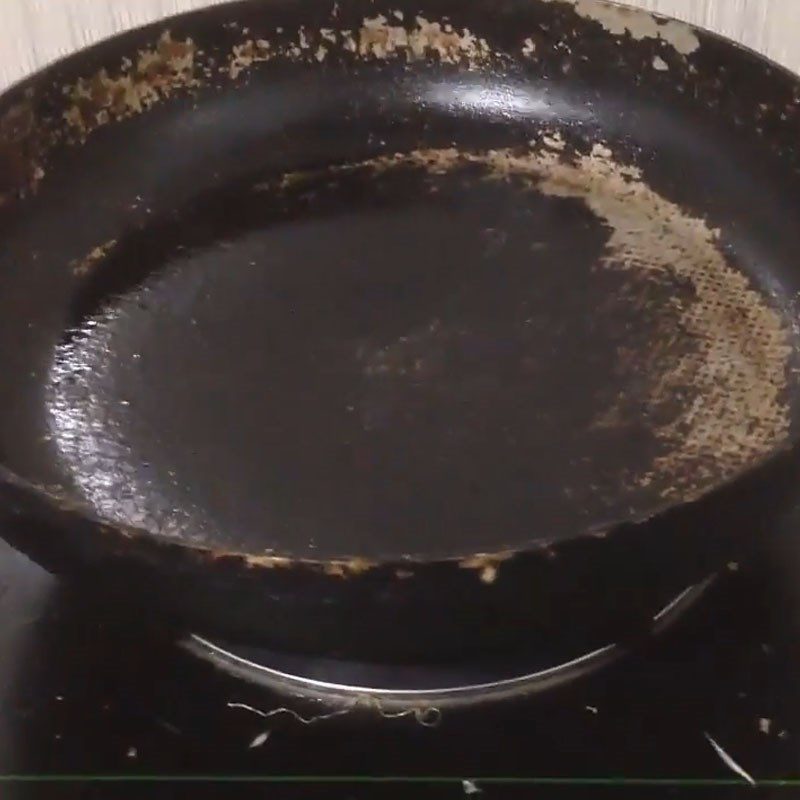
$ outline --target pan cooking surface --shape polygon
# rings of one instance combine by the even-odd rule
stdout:
[[[268,183],[213,195],[170,223],[119,241],[85,281],[74,303],[75,325],[54,353],[46,400],[52,446],[79,489],[103,515],[131,525],[214,540],[216,530],[232,532],[238,549],[303,547],[326,557],[348,552],[374,557],[389,544],[398,554],[508,544],[551,534],[541,519],[558,532],[648,513],[672,495],[703,490],[774,446],[788,428],[788,410],[781,397],[791,343],[777,313],[718,253],[712,233],[597,157],[563,170],[554,152],[496,161],[438,152],[283,179],[290,189]]]
[[[774,162],[747,160],[752,146],[719,122],[699,119],[676,102],[670,123],[658,123],[662,96],[650,85],[623,93],[616,78],[588,87],[559,73],[542,92],[535,68],[517,65],[505,74],[468,52],[470,71],[441,59],[386,67],[368,33],[357,58],[291,68],[271,64],[247,79],[88,133],[86,144],[71,148],[32,201],[29,220],[10,224],[0,295],[1,332],[19,343],[0,363],[14,391],[3,390],[2,457],[12,470],[82,502],[106,520],[233,552],[290,554],[309,558],[468,555],[596,531],[700,496],[767,457],[791,437],[796,337],[786,311],[794,291],[785,257],[797,244],[793,224],[771,213],[785,199],[786,187],[769,188]],[[240,51],[230,73],[251,67]]]

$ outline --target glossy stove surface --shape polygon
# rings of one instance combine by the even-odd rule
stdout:
[[[718,580],[670,629],[638,650],[580,678],[532,695],[444,707],[423,713],[373,703],[333,704],[290,696],[231,674],[180,645],[177,636],[154,619],[130,619],[54,579],[8,548],[0,549],[0,774],[27,778],[0,783],[0,798],[55,797],[161,796],[162,791],[178,796],[359,797],[376,794],[458,797],[480,789],[484,795],[553,796],[556,789],[593,797],[618,796],[731,796],[747,785],[710,743],[709,736],[756,781],[769,781],[759,796],[789,796],[800,789],[777,784],[800,776],[800,587],[800,524],[792,520],[757,552]],[[144,778],[148,776],[197,777],[196,783],[98,783],[89,776]],[[262,779],[256,792],[252,783],[209,782],[249,777]],[[60,775],[70,780],[43,783],[33,778]],[[406,780],[377,785],[373,780],[389,776]],[[632,784],[639,780],[656,781],[646,788]]]

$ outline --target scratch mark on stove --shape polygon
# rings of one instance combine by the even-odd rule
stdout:
[[[248,749],[254,749],[262,746],[266,743],[269,738],[271,734],[271,730],[266,730],[256,736],[249,744]]]
[[[714,739],[708,732],[704,732],[705,737],[719,757],[728,768],[741,777],[751,785],[756,786],[757,784],[754,778],[737,763]]]
[[[156,723],[161,727],[171,733],[175,735],[183,735],[181,729],[176,726],[168,721],[161,718],[156,718]]]

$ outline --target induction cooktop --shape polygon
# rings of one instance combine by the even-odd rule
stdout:
[[[762,796],[787,797],[800,790],[800,573],[800,509],[751,554],[675,598],[654,620],[652,630],[638,641],[588,647],[584,652],[564,652],[555,641],[549,650],[478,662],[392,667],[303,658],[242,647],[171,629],[164,621],[108,606],[87,587],[61,582],[3,544],[0,555],[0,798],[77,797],[157,796],[362,797],[376,794],[407,797],[516,796],[588,796],[727,797],[756,783]]]

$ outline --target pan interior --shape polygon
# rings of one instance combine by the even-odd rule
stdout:
[[[119,238],[87,259],[71,308],[68,330],[51,354],[44,396],[50,453],[73,488],[105,518],[185,540],[234,551],[287,553],[307,557],[465,554],[500,550],[535,539],[550,540],[639,516],[701,494],[776,448],[790,428],[785,392],[791,340],[770,298],[726,260],[714,232],[648,188],[636,171],[618,167],[602,147],[567,163],[557,145],[522,151],[431,150],[328,167],[260,183],[240,182],[209,192],[170,217]]]

